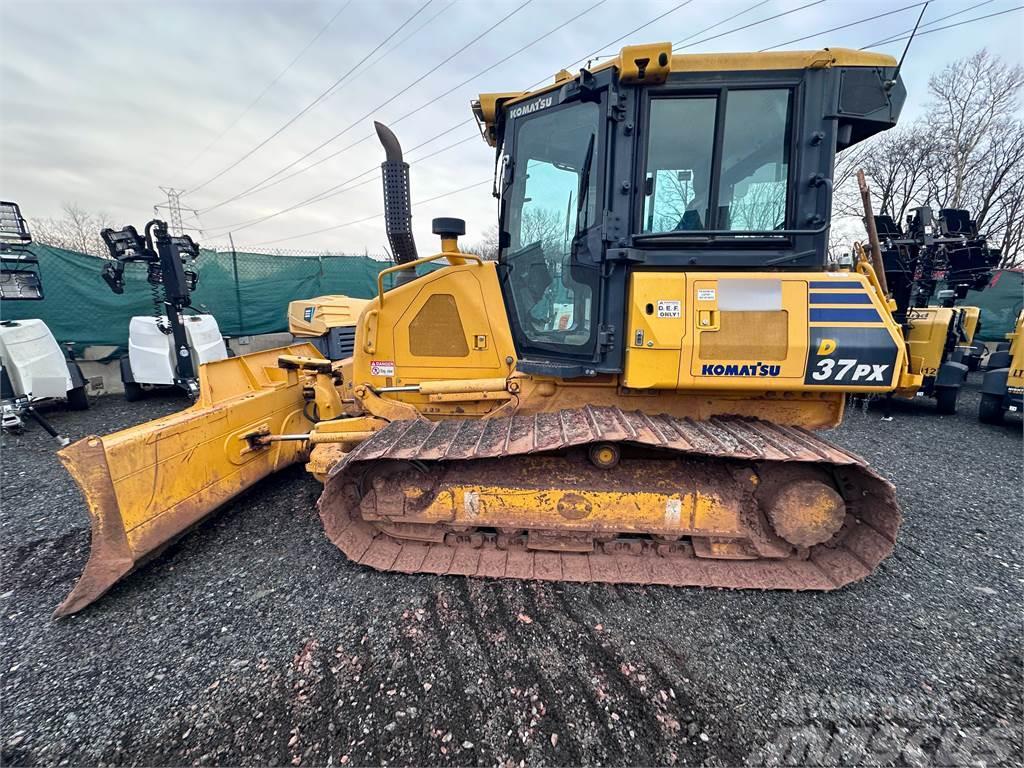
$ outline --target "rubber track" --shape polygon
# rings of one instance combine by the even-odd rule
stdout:
[[[730,588],[831,590],[866,577],[893,549],[901,517],[893,486],[870,469],[862,459],[831,444],[808,431],[754,419],[727,417],[701,421],[600,406],[494,419],[422,420],[396,421],[360,445],[332,469],[318,507],[329,538],[352,560],[379,570],[487,577]],[[445,462],[549,452],[596,442],[621,442],[653,447],[669,452],[747,462],[796,462],[831,466],[854,523],[844,527],[835,540],[811,548],[809,559],[730,560],[659,556],[652,551],[646,554],[565,553],[403,541],[391,537],[358,517],[358,501],[344,491],[346,480],[368,462],[395,460]]]

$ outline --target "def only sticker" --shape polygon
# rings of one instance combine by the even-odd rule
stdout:
[[[395,365],[394,361],[386,361],[370,360],[370,373],[372,376],[393,377],[395,374]]]
[[[657,317],[675,319],[681,318],[681,302],[677,300],[657,300]]]

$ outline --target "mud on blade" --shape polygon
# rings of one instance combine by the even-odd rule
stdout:
[[[243,436],[255,431],[306,432],[311,425],[303,414],[302,380],[297,373],[276,367],[280,354],[320,357],[313,345],[301,344],[222,360],[200,368],[200,400],[185,411],[102,437],[89,436],[59,451],[58,456],[83,492],[91,519],[91,544],[89,558],[78,582],[55,612],[56,617],[74,613],[94,601],[139,564],[223,504],[264,477],[302,458],[302,443],[276,443],[268,448],[252,449]]]

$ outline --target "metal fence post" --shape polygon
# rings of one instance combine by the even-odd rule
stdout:
[[[237,258],[237,253],[233,241],[232,233],[228,232],[232,253],[233,272],[235,287],[237,314],[239,329],[239,336],[245,336],[242,304],[241,300]]]

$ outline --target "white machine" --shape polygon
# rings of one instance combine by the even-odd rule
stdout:
[[[136,316],[131,319],[129,329],[129,350],[127,355],[121,358],[121,375],[127,401],[135,401],[142,397],[147,389],[177,385],[176,353],[173,335],[160,329],[167,326],[165,319],[148,316]],[[179,317],[184,328],[191,359],[197,365],[224,359],[230,355],[215,318],[207,314],[183,314]]]
[[[100,233],[112,257],[104,263],[101,276],[115,294],[123,294],[125,286],[124,271],[126,263],[145,264],[153,298],[153,317],[133,316],[129,328],[129,354],[121,358],[121,374],[127,400],[138,400],[150,388],[172,386],[179,388],[195,401],[199,394],[198,365],[223,359],[229,355],[226,345],[214,316],[200,313],[188,314],[184,311],[191,308],[191,294],[198,282],[198,275],[192,268],[199,254],[199,246],[188,235],[171,235],[166,222],[155,219],[147,223],[141,236],[132,225],[119,230],[105,229]]]
[[[64,399],[74,411],[89,408],[85,381],[76,362],[64,353],[46,324],[38,319],[0,321],[0,421],[4,430],[16,431],[24,427],[21,416],[28,415],[62,444],[68,443],[33,406],[43,400]],[[28,248],[33,240],[16,202],[0,201],[0,301],[42,300],[43,294],[37,259]]]

